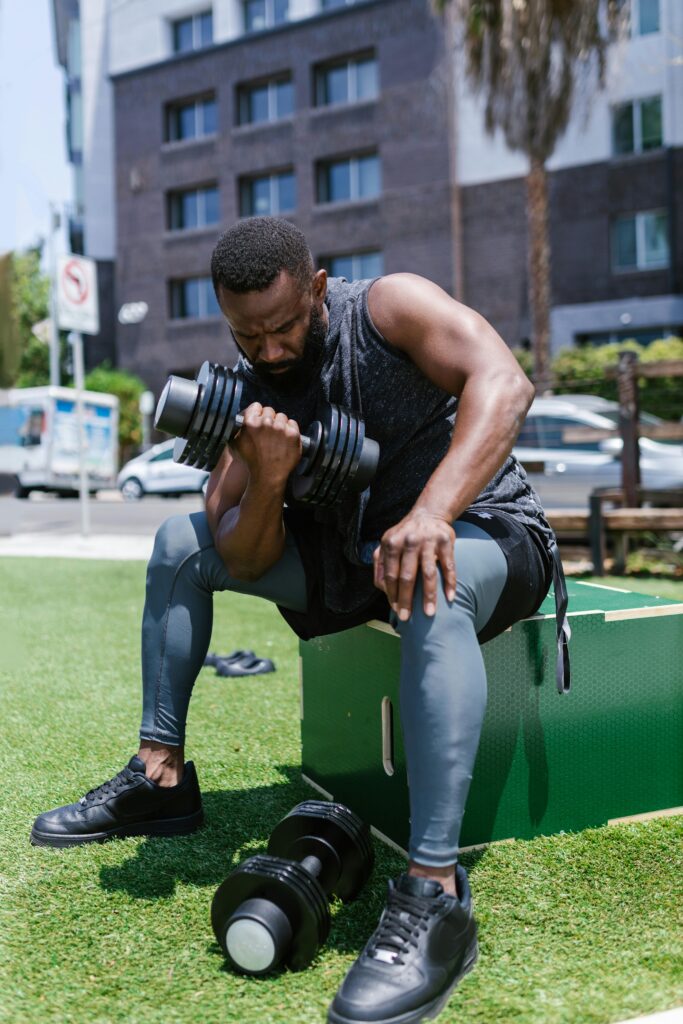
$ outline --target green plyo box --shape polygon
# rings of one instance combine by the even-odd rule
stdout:
[[[552,590],[535,616],[520,622],[482,647],[489,682],[487,710],[461,833],[461,849],[508,838],[526,838],[602,825],[619,819],[677,808],[683,814],[683,604],[615,588],[568,580],[572,685],[569,694],[558,695],[555,678],[555,608]],[[409,803],[399,704],[400,638],[387,623],[372,622],[347,631],[301,643],[301,697],[302,771],[304,779],[326,795],[346,804],[369,823],[379,837],[406,851],[409,837]]]

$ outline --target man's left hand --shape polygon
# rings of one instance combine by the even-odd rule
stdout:
[[[445,594],[449,601],[454,600],[456,585],[454,554],[455,533],[450,522],[438,515],[422,510],[413,510],[397,524],[386,531],[373,554],[375,586],[384,591],[394,611],[403,622],[410,617],[418,571],[422,572],[423,588],[423,604],[425,615],[435,615],[439,580],[438,565],[441,569]]]

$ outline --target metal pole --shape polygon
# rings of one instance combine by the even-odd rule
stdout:
[[[86,445],[83,398],[84,377],[83,345],[81,332],[69,332],[68,341],[72,344],[76,395],[76,406],[79,458],[79,484],[81,519],[81,532],[84,537],[88,537],[90,530],[89,503],[89,496],[86,463]]]
[[[54,204],[49,202],[49,229],[48,236],[49,254],[50,300],[50,385],[55,386],[60,386],[59,347],[59,334],[57,320],[56,283],[56,260],[54,240],[55,229],[59,224],[59,214]]]

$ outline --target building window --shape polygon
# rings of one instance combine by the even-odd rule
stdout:
[[[318,166],[317,182],[319,203],[328,203],[377,197],[381,190],[381,170],[379,157],[375,154],[370,154],[333,161],[325,161]]]
[[[359,57],[332,62],[317,68],[315,74],[315,103],[319,106],[354,102],[378,97],[378,69],[376,60],[371,54]]]
[[[166,128],[166,141],[171,142],[199,138],[215,134],[217,130],[217,108],[214,95],[199,99],[172,104],[167,107]]]
[[[641,36],[660,32],[660,0],[617,0],[617,7],[620,20],[627,36]]]
[[[213,40],[213,34],[212,11],[207,11],[172,21],[172,30],[173,52],[177,54],[201,49],[212,44]]]
[[[614,270],[644,270],[662,268],[669,266],[668,218],[667,211],[649,211],[617,218],[612,225],[612,262]]]
[[[240,183],[240,208],[241,216],[276,215],[294,210],[296,206],[296,184],[294,174],[291,170],[268,175],[243,179]]]
[[[577,346],[598,346],[617,343],[627,340],[635,340],[640,344],[646,346],[657,340],[664,339],[668,337],[682,337],[683,325],[660,325],[655,327],[647,327],[623,329],[579,334],[575,336]],[[600,415],[610,415],[606,412],[600,410]]]
[[[211,279],[206,277],[172,281],[170,285],[171,319],[194,319],[218,316],[220,311],[215,295]]]
[[[168,193],[168,229],[173,230],[185,230],[195,228],[201,228],[217,224],[220,218],[218,190],[216,186],[192,189]]]
[[[613,153],[617,155],[641,152],[661,147],[663,143],[662,126],[662,101],[660,96],[637,100],[614,107],[612,112],[613,136]]]
[[[276,121],[291,115],[294,109],[294,92],[291,77],[268,80],[257,84],[240,86],[238,90],[238,124],[243,125]]]
[[[350,281],[377,277],[384,274],[384,259],[381,251],[366,252],[325,257],[320,258],[319,265],[327,270],[330,277],[343,277]]]
[[[246,32],[251,32],[273,27],[287,22],[289,18],[289,0],[244,0],[244,23]]]

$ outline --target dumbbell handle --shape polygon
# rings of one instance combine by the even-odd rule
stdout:
[[[313,443],[311,438],[308,435],[301,433],[301,441],[303,452],[307,453]],[[244,418],[239,412],[234,419],[235,426],[238,428],[242,427],[244,423]]]

